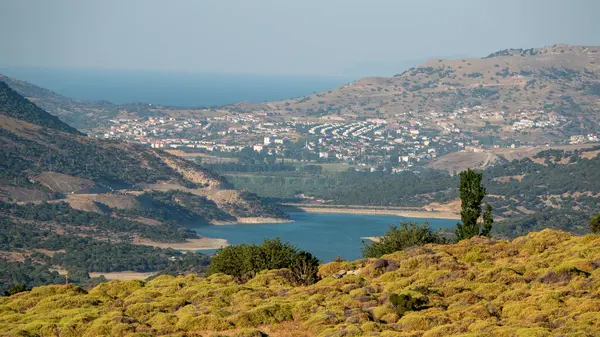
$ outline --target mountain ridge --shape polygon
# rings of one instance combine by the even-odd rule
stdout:
[[[257,104],[244,102],[230,105],[228,109],[244,111],[266,111],[289,117],[335,118],[339,120],[362,120],[370,118],[385,118],[389,123],[412,124],[419,120],[425,128],[444,133],[444,125],[454,125],[461,130],[478,135],[490,135],[502,138],[518,138],[523,136],[520,131],[513,128],[514,123],[524,118],[544,120],[564,117],[565,123],[556,129],[532,130],[530,140],[540,136],[540,142],[558,140],[563,141],[572,135],[598,131],[600,103],[600,46],[554,45],[540,48],[501,50],[483,58],[467,58],[452,60],[432,59],[418,66],[391,77],[366,77],[344,86],[329,91],[298,98]],[[480,114],[489,114],[484,119]],[[449,119],[453,113],[459,115]],[[522,117],[524,111],[529,117]]]
[[[241,102],[223,106],[221,110],[231,114],[254,112],[265,112],[280,118],[329,119],[346,120],[385,119],[391,124],[413,124],[417,122],[429,130],[442,133],[457,129],[475,136],[496,138],[501,140],[522,141],[536,145],[566,143],[570,136],[599,132],[600,90],[600,47],[558,44],[550,46],[524,49],[515,48],[497,51],[481,58],[463,58],[450,60],[432,59],[418,66],[391,77],[365,77],[343,86],[328,91],[291,99],[261,103],[253,102]],[[115,105],[108,102],[94,102],[70,99],[21,81],[1,76],[14,89],[64,120],[86,130],[106,127],[110,119],[129,118],[142,118],[151,116],[190,117],[190,111],[201,117],[201,110],[180,111],[176,109],[138,104]],[[517,124],[524,119],[539,123],[540,127],[525,130]]]

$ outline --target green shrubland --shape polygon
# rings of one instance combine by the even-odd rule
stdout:
[[[280,269],[284,268],[288,269],[284,277],[295,284],[314,284],[318,279],[317,275],[319,263],[318,260],[309,253],[303,251],[299,251],[293,246],[289,244],[281,242],[279,238],[271,240],[265,239],[262,245],[246,244],[226,247],[218,250],[216,255],[211,259],[208,270],[210,274],[221,273],[233,276],[237,281],[244,282],[252,278],[258,273],[264,270]]]
[[[310,285],[297,285],[289,278],[290,268],[263,270],[242,284],[235,276],[215,271],[209,276],[160,276],[150,281],[113,281],[101,284],[88,291],[73,285],[50,285],[0,298],[0,336],[19,336],[290,336],[596,336],[600,335],[600,235],[575,236],[561,231],[545,230],[509,241],[475,237],[453,244],[428,244],[399,251],[374,259],[333,262],[319,266],[320,281]],[[276,252],[287,249],[286,245],[270,242],[266,246],[274,247]],[[352,272],[335,278],[343,270]]]
[[[438,233],[432,231],[430,227],[427,223],[423,224],[419,224],[412,222],[405,222],[400,224],[400,227],[396,226],[390,226],[390,230],[376,241],[365,245],[362,250],[363,256],[367,258],[378,258],[384,255],[405,249],[409,247],[418,246],[431,243],[444,243],[445,239],[441,237]]]

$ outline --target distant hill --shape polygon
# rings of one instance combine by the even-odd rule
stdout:
[[[37,125],[77,135],[83,135],[79,131],[65,123],[55,116],[49,114],[22,96],[12,89],[4,82],[0,81],[0,114],[13,118],[28,122]]]
[[[96,127],[108,124],[111,119],[118,118],[138,118],[144,116],[149,116],[164,115],[164,114],[151,108],[148,104],[137,103],[117,105],[106,101],[93,101],[72,99],[58,94],[47,89],[42,88],[27,82],[8,77],[0,74],[0,81],[4,82],[14,90],[49,113],[58,117],[64,122],[78,129],[89,131]]]
[[[222,107],[234,113],[253,111],[266,111],[285,118],[292,116],[318,118],[327,116],[347,120],[361,120],[369,118],[385,118],[391,123],[421,123],[423,129],[444,133],[451,126],[476,137],[492,137],[501,139],[522,140],[530,144],[563,143],[572,135],[600,133],[600,47],[559,44],[540,48],[510,49],[495,52],[483,58],[433,59],[392,77],[367,77],[332,90],[297,98],[263,103],[242,102]],[[117,105],[104,101],[90,101],[70,99],[26,82],[0,75],[0,79],[22,95],[65,122],[81,130],[88,131],[108,124],[111,119],[156,116],[187,117],[201,113],[199,109],[183,109],[138,103]],[[532,123],[559,122],[527,132],[513,127],[524,119]]]
[[[520,132],[512,130],[512,125],[523,118],[538,119],[564,117],[566,121],[562,126],[553,128],[543,133],[530,135],[529,139],[542,143],[548,140],[564,139],[569,135],[600,131],[600,46],[587,46],[556,45],[548,47],[527,49],[508,49],[494,53],[484,58],[466,58],[453,60],[433,59],[419,66],[392,77],[368,77],[329,91],[298,98],[260,104],[241,103],[232,105],[230,109],[275,111],[283,115],[332,116],[337,116],[347,119],[358,119],[383,117],[393,121],[403,122],[418,121],[427,129],[443,132],[444,125],[452,124],[464,131],[486,136],[490,135],[518,137]],[[480,110],[461,111],[458,117],[443,116],[439,115],[472,107],[484,107]],[[505,111],[503,115],[482,117],[481,113]],[[527,110],[544,110],[537,114],[521,113]]]
[[[334,262],[319,266],[320,281],[310,286],[294,286],[289,269],[263,271],[244,284],[237,283],[232,276],[217,274],[206,277],[191,275],[183,277],[162,276],[150,281],[115,281],[101,284],[87,291],[72,285],[57,285],[41,287],[0,299],[0,334],[8,336],[122,336],[126,335],[239,337],[394,336],[402,337],[483,336],[599,336],[600,332],[598,284],[600,276],[600,235],[590,235],[577,237],[560,231],[546,230],[508,241],[478,237],[455,244],[416,247],[384,256],[380,259]]]
[[[166,192],[177,190],[210,200],[214,206],[225,210],[230,219],[261,216],[277,218],[283,215],[270,206],[250,195],[233,190],[225,179],[212,172],[183,159],[133,143],[103,140],[87,137],[28,101],[4,84],[0,82],[0,147],[0,196],[8,201],[25,201],[35,202],[44,200],[65,199],[65,195],[86,193],[89,203],[97,199],[96,195],[118,191],[122,194],[142,190]]]

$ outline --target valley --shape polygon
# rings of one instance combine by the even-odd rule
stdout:
[[[23,289],[96,290],[104,287],[155,284],[205,275],[209,281],[226,275],[214,272],[214,261],[227,257],[229,250],[257,249],[262,243],[270,254],[291,248],[294,260],[274,278],[270,271],[243,273],[265,256],[263,252],[242,263],[247,256],[235,255],[223,265],[237,275],[230,283],[265,282],[266,287],[250,291],[268,292],[271,282],[295,287],[301,279],[313,288],[360,275],[390,297],[396,286],[370,266],[380,263],[396,265],[395,255],[374,261],[364,251],[385,239],[396,224],[427,227],[437,245],[419,249],[457,250],[462,256],[455,268],[481,273],[485,260],[514,264],[512,257],[483,252],[490,247],[518,246],[512,254],[531,254],[515,267],[530,270],[523,282],[549,284],[579,280],[596,272],[595,260],[575,261],[576,267],[552,271],[533,269],[527,262],[541,257],[521,242],[565,242],[569,249],[594,249],[578,236],[590,233],[589,221],[598,211],[600,192],[600,144],[598,140],[596,47],[556,46],[538,49],[501,51],[487,58],[456,61],[435,60],[390,79],[367,78],[328,92],[291,100],[253,104],[244,102],[217,108],[174,108],[144,104],[128,105],[72,100],[22,81],[1,77],[0,92],[0,293],[10,294]],[[458,173],[473,168],[481,172],[487,193],[482,202],[491,207],[495,221],[490,233],[495,239],[474,238],[450,245],[456,238],[462,207]],[[286,312],[278,307],[255,322],[237,321],[235,308],[219,307],[228,311],[227,319],[204,315],[211,323],[186,323],[186,317],[172,317],[179,327],[146,322],[141,330],[160,334],[186,330],[219,331],[235,335],[244,331],[278,331],[271,323],[290,324],[290,317],[272,318]],[[394,315],[387,303],[377,310],[370,305],[367,311],[378,325],[363,323],[360,328],[329,322],[330,330],[387,330],[386,322],[403,321],[403,314]],[[298,315],[291,327],[303,336],[309,335],[319,318]],[[452,294],[444,290],[433,306],[443,308]],[[432,296],[433,292],[414,286],[410,296]],[[484,72],[492,66],[502,69],[488,80]],[[126,316],[145,323],[145,319],[129,308]],[[30,329],[15,321],[9,333]],[[279,247],[276,237],[293,244],[292,248]],[[85,127],[86,135],[61,120]],[[410,234],[419,227],[404,227],[399,233]],[[72,282],[67,286],[34,287]],[[274,267],[284,262],[267,258]],[[492,294],[494,301],[509,303]],[[83,324],[76,333],[89,330]],[[393,254],[411,254],[411,249]]]

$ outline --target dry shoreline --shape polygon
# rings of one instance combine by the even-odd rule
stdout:
[[[391,215],[415,218],[425,218],[429,219],[433,218],[440,219],[450,219],[455,220],[460,219],[460,215],[450,211],[438,211],[416,210],[385,209],[367,208],[352,208],[330,207],[306,207],[295,205],[292,206],[307,213],[322,213],[345,214],[377,215]]]
[[[242,218],[237,218],[237,221],[233,222],[214,222],[211,224],[220,226],[223,225],[248,224],[269,224],[284,223],[288,223],[293,222],[293,220],[287,219],[278,218],[258,217],[244,217]]]
[[[172,243],[158,242],[146,239],[139,238],[134,240],[134,244],[142,245],[151,246],[159,248],[169,248],[177,250],[185,251],[206,250],[218,249],[223,247],[230,246],[226,239],[214,238],[209,238],[203,237],[198,239],[188,239],[184,242]]]
[[[158,272],[143,272],[126,271],[122,272],[89,272],[90,277],[95,277],[104,276],[108,280],[119,280],[123,281],[136,280],[144,280],[156,274]]]

